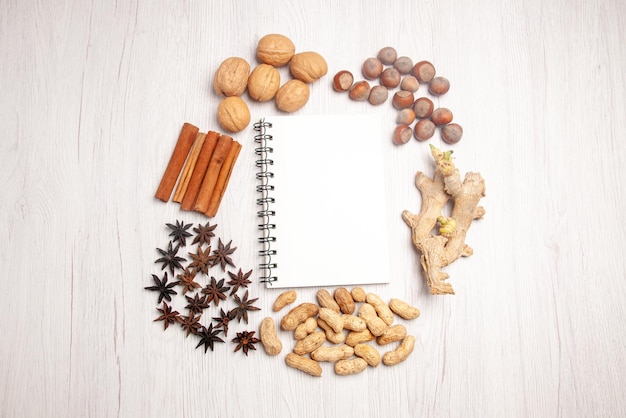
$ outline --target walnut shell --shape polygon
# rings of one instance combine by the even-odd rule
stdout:
[[[262,63],[268,64],[277,67],[283,66],[287,64],[293,56],[295,52],[295,45],[288,37],[278,34],[268,34],[261,38],[258,43],[256,51],[257,57]]]
[[[280,86],[280,73],[276,68],[268,64],[261,63],[253,70],[248,79],[248,93],[252,99],[262,102],[270,100],[274,97]]]
[[[214,76],[213,86],[218,95],[228,96],[240,96],[246,90],[250,69],[250,65],[245,59],[238,57],[231,57],[226,59],[221,63]]]
[[[281,86],[276,94],[275,101],[278,109],[289,113],[297,111],[307,103],[310,95],[310,89],[306,83],[297,79],[292,79]]]
[[[244,100],[237,96],[231,96],[223,99],[218,106],[217,113],[218,121],[222,128],[230,132],[236,133],[241,131],[249,125],[251,118],[249,108]]]
[[[312,51],[307,51],[296,54],[291,58],[290,65],[290,71],[294,78],[298,79],[306,83],[314,82],[326,74],[328,70],[328,66],[326,61],[319,53]]]

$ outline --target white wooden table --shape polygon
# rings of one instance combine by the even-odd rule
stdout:
[[[1,1],[0,6],[0,180],[3,185],[0,230],[3,300],[0,304],[0,415],[8,417],[154,417],[457,416],[479,417],[594,416],[625,416],[626,357],[624,184],[626,91],[625,6],[620,0],[557,2],[444,1],[440,2],[318,1],[207,2],[203,1]],[[317,50],[329,61],[329,74],[312,87],[311,99],[300,114],[370,112],[387,116],[392,129],[396,113],[389,103],[378,108],[350,101],[329,88],[333,73],[346,68],[358,74],[361,62],[388,44],[410,58],[431,60],[453,86],[436,104],[451,108],[466,134],[453,148],[460,171],[481,171],[487,183],[486,218],[473,224],[467,238],[475,254],[448,267],[455,296],[431,296],[419,272],[419,261],[400,213],[403,209],[419,210],[420,197],[412,182],[416,170],[432,170],[427,144],[414,141],[388,150],[387,161],[393,165],[386,179],[391,195],[394,262],[390,284],[367,287],[385,298],[400,297],[421,308],[421,317],[406,324],[418,343],[407,362],[346,377],[334,376],[331,364],[324,364],[322,378],[313,378],[285,366],[283,356],[269,357],[260,349],[246,357],[228,342],[205,354],[194,339],[156,323],[155,296],[143,289],[159,269],[155,248],[167,240],[166,221],[206,222],[200,214],[181,212],[176,204],[157,201],[153,196],[183,121],[194,123],[203,130],[219,130],[215,116],[218,98],[211,88],[212,74],[224,58],[238,55],[253,62],[257,39],[270,32],[288,35],[300,50]],[[218,236],[233,240],[239,265],[256,269],[256,217],[252,129],[235,136],[244,146],[216,221]],[[251,314],[248,328],[253,330],[270,311],[277,292],[255,282],[249,289],[263,311]],[[278,113],[271,103],[250,105],[253,119]],[[299,289],[299,301],[314,301],[316,288]],[[287,351],[292,341],[289,332],[279,333]],[[230,336],[247,325],[234,323]],[[437,136],[430,143],[445,147]]]

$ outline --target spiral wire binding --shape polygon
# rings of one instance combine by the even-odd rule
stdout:
[[[271,244],[276,241],[276,237],[271,234],[276,229],[276,225],[270,222],[275,213],[270,206],[276,201],[270,194],[275,188],[269,181],[275,176],[268,168],[273,165],[273,160],[268,157],[274,151],[267,143],[273,139],[272,135],[267,133],[267,129],[272,127],[271,123],[262,119],[254,125],[254,130],[258,133],[254,136],[254,140],[258,146],[255,149],[255,153],[258,158],[255,163],[259,170],[256,175],[256,179],[261,183],[256,186],[256,190],[260,195],[256,201],[260,209],[256,212],[261,221],[258,225],[261,235],[258,239],[263,248],[257,253],[264,259],[259,265],[261,272],[260,281],[271,284],[277,280],[276,276],[272,274],[272,269],[277,268],[277,264],[272,261],[272,256],[276,254],[276,250],[272,249]]]

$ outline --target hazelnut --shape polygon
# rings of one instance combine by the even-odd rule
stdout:
[[[369,82],[363,80],[353,84],[349,91],[349,96],[352,100],[359,101],[363,101],[367,100],[370,94],[370,90],[371,90]]]
[[[394,95],[392,99],[392,105],[398,110],[412,107],[414,103],[414,96],[412,92],[407,91],[403,90],[398,90]]]
[[[217,113],[218,121],[222,128],[230,132],[239,132],[246,128],[250,122],[251,118],[248,106],[247,105],[244,100],[237,96],[230,96],[223,99],[218,106]]]
[[[396,61],[397,57],[397,52],[395,48],[391,47],[384,47],[378,52],[377,57],[383,64],[387,65],[391,65]]]
[[[436,108],[433,112],[430,118],[435,125],[440,126],[445,125],[451,122],[453,118],[453,114],[449,109],[445,108]]]
[[[369,80],[373,80],[379,77],[383,70],[383,65],[381,61],[373,57],[371,57],[366,59],[362,65],[362,73],[365,78]]]
[[[413,110],[409,108],[406,108],[399,111],[396,119],[396,123],[398,124],[402,124],[411,125],[415,120],[415,114]]]
[[[218,95],[229,96],[240,96],[246,90],[250,69],[250,65],[245,59],[238,57],[230,57],[223,61],[218,68],[214,76],[213,85],[214,89]]]
[[[273,99],[280,85],[280,73],[276,68],[268,64],[261,63],[252,71],[248,79],[248,94],[253,99],[262,102]]]
[[[405,75],[410,73],[413,67],[413,62],[410,57],[404,56],[402,56],[397,58],[393,64],[393,67],[397,69],[400,73],[400,74]]]
[[[441,132],[442,140],[449,144],[455,144],[461,140],[463,134],[463,130],[461,126],[455,123],[449,123],[443,127]]]
[[[412,92],[416,92],[419,88],[419,82],[415,77],[411,75],[406,75],[402,80],[400,85],[400,89]]]
[[[436,127],[434,123],[429,119],[422,119],[416,123],[414,130],[414,134],[415,138],[419,141],[425,141],[431,138],[434,134]]]
[[[375,105],[379,105],[384,103],[388,99],[389,91],[385,86],[377,85],[373,87],[372,86],[369,96],[368,100],[370,104]]]
[[[295,51],[295,46],[289,38],[283,35],[277,34],[267,34],[258,41],[256,52],[257,58],[263,63],[278,67],[286,65],[294,55]]]
[[[340,92],[348,91],[352,85],[354,80],[352,73],[346,70],[342,70],[335,74],[333,81],[333,90]]]
[[[434,109],[434,103],[429,98],[425,97],[420,97],[414,102],[413,109],[415,113],[417,118],[421,119],[430,117]]]
[[[437,76],[432,79],[429,84],[429,92],[432,94],[437,96],[442,95],[448,92],[450,87],[450,82],[446,78],[441,76]]]
[[[306,104],[310,95],[310,90],[308,84],[298,79],[292,79],[283,84],[278,90],[275,97],[275,102],[278,109],[282,111],[290,113],[298,110]]]
[[[380,77],[380,81],[382,85],[388,88],[394,88],[399,85],[401,80],[401,76],[398,70],[392,67],[388,67],[381,73]]]
[[[399,145],[406,144],[411,138],[413,134],[412,130],[410,126],[405,124],[401,124],[396,126],[393,133],[393,144]]]
[[[314,82],[326,74],[328,70],[327,62],[319,53],[312,51],[307,51],[305,52],[297,53],[290,59],[290,71],[294,78],[298,79],[306,83]]]
[[[420,83],[427,83],[431,81],[435,75],[436,71],[434,65],[428,61],[420,61],[416,63],[412,70],[413,75],[417,78]]]

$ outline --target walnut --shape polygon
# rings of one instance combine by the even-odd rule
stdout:
[[[277,108],[285,112],[291,113],[296,111],[303,107],[307,102],[310,94],[310,90],[307,84],[297,79],[292,79],[281,86],[276,94],[275,100]]]
[[[250,65],[245,59],[238,57],[230,57],[223,61],[215,73],[213,85],[218,95],[228,96],[240,96],[246,90],[250,69]]]
[[[249,125],[251,118],[250,112],[248,107],[244,100],[237,96],[231,96],[223,99],[218,106],[217,113],[218,123],[226,130],[230,132],[239,132],[246,128]]]
[[[286,65],[294,55],[295,51],[295,45],[288,37],[278,34],[268,34],[261,38],[258,43],[256,51],[258,60],[263,63],[278,67]]]
[[[290,71],[294,78],[298,79],[306,83],[310,83],[316,81],[327,73],[328,69],[327,63],[323,57],[319,53],[312,51],[297,53],[291,58],[290,65]]]
[[[248,79],[248,93],[252,99],[263,102],[271,100],[274,97],[280,86],[280,73],[276,68],[268,64],[261,63],[253,70]]]

